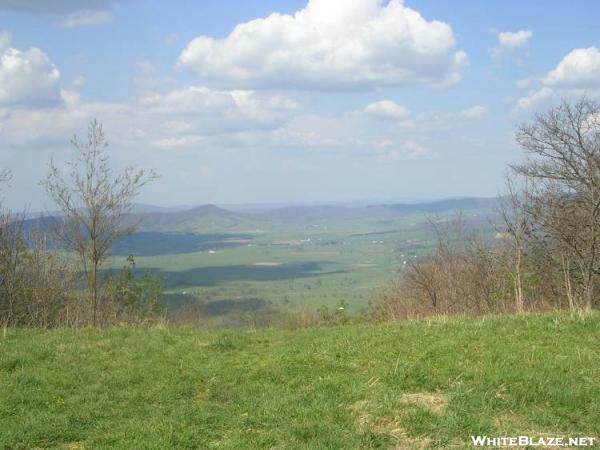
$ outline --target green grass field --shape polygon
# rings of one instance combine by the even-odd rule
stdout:
[[[553,314],[497,317],[443,319],[382,325],[354,325],[297,331],[269,330],[247,331],[203,331],[187,328],[142,328],[120,327],[102,330],[8,330],[0,341],[0,449],[60,448],[115,449],[215,448],[238,449],[468,448],[471,435],[531,435],[600,436],[600,315],[585,318]]]

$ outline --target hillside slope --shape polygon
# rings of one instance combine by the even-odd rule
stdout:
[[[179,211],[155,212],[132,214],[126,217],[129,223],[139,223],[141,230],[148,231],[148,230],[174,232],[204,230],[202,231],[225,230],[237,226],[243,223],[244,219],[232,212],[213,205],[202,205],[192,208]]]
[[[600,436],[600,366],[599,362],[600,315],[584,319],[562,315],[521,316],[438,320],[375,326],[356,326],[288,331],[225,332],[182,329],[120,327],[106,330],[71,330],[41,331],[9,330],[0,341],[0,448],[215,448],[238,449],[273,448],[467,448],[471,435],[557,435]]]

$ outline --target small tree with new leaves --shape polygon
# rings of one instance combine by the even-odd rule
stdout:
[[[136,224],[124,226],[124,215],[130,212],[133,200],[138,194],[141,187],[158,177],[154,172],[128,167],[120,173],[115,174],[111,167],[107,151],[108,143],[101,125],[95,119],[89,125],[87,139],[84,143],[75,136],[71,141],[78,153],[76,159],[67,163],[68,171],[64,174],[52,160],[49,173],[42,183],[45,189],[62,213],[55,230],[55,234],[59,243],[67,250],[77,255],[86,280],[92,309],[92,321],[95,326],[98,320],[98,310],[101,299],[102,280],[100,278],[100,271],[111,247],[118,239],[135,231]]]

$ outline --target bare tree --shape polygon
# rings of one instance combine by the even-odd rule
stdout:
[[[135,231],[136,225],[123,226],[123,216],[131,210],[132,202],[137,195],[140,188],[157,177],[153,171],[141,170],[131,167],[118,174],[113,173],[106,150],[108,145],[102,126],[94,119],[88,127],[87,142],[82,142],[75,136],[71,141],[78,154],[77,158],[68,164],[69,170],[65,175],[51,160],[49,173],[42,183],[48,193],[62,213],[56,233],[59,242],[67,249],[75,253],[79,258],[86,280],[92,306],[92,321],[96,326],[98,312],[100,283],[99,272],[113,243],[120,238]]]
[[[525,252],[526,244],[532,233],[532,226],[530,222],[530,217],[527,213],[525,204],[528,204],[529,198],[528,182],[526,178],[522,186],[517,186],[515,178],[508,175],[506,177],[506,184],[507,194],[499,199],[500,214],[502,219],[503,229],[495,228],[500,234],[501,238],[507,237],[511,248],[508,254],[509,258],[509,269],[514,286],[515,308],[517,312],[522,312],[524,308],[524,274]],[[505,252],[500,252],[501,255]]]
[[[12,299],[10,281],[10,275],[7,270],[12,260],[12,249],[5,248],[4,243],[12,242],[8,237],[13,230],[10,226],[11,221],[9,215],[4,209],[2,203],[3,199],[0,196],[0,314],[3,318],[5,325],[8,320],[10,312],[10,306]],[[6,169],[0,170],[0,190],[2,185],[10,181],[11,177],[11,172]]]
[[[38,230],[30,230],[26,225],[25,214],[14,214],[0,205],[0,323],[5,327],[10,325],[15,326],[47,327],[65,324],[63,312],[68,308],[72,293],[71,272],[65,260],[58,254],[48,250],[46,236]],[[11,173],[5,170],[0,172],[0,184],[7,183],[12,179]]]
[[[600,104],[584,98],[574,104],[565,101],[518,128],[517,140],[529,156],[522,164],[511,166],[513,176],[507,179],[508,194],[500,199],[500,214],[504,223],[496,228],[497,234],[494,240],[480,239],[457,233],[458,239],[453,239],[439,221],[432,222],[438,245],[431,255],[411,263],[399,279],[382,293],[380,301],[370,307],[371,315],[378,320],[435,314],[504,312],[508,311],[539,310],[564,307],[565,297],[570,310],[588,311],[600,305],[598,287],[600,272]]]
[[[23,284],[21,278],[21,273],[19,267],[26,251],[25,239],[22,230],[22,220],[3,210],[0,213],[0,316],[4,326],[15,322],[15,310],[19,301],[19,287]]]
[[[567,294],[571,303],[575,302],[571,296],[576,295],[579,305],[588,312],[593,306],[596,294],[595,289],[596,279],[600,269],[600,104],[584,98],[573,105],[565,100],[557,107],[536,116],[532,123],[520,125],[516,139],[530,156],[526,162],[512,167],[515,173],[527,179],[531,187],[531,201],[526,204],[527,211],[548,239],[555,241],[555,248],[561,253],[566,279]]]

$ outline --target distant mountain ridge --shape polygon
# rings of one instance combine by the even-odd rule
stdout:
[[[187,209],[154,207],[150,205],[135,206],[125,217],[125,224],[140,224],[140,231],[185,232],[210,231],[247,230],[259,228],[263,225],[271,223],[291,223],[308,224],[321,221],[368,218],[390,219],[404,215],[420,213],[442,213],[461,210],[467,211],[478,210],[491,212],[498,204],[498,198],[465,197],[445,199],[430,202],[386,204],[357,207],[333,205],[314,205],[278,207],[259,211],[233,211],[211,204],[201,205]],[[49,216],[27,219],[27,225],[45,228],[53,220]]]
[[[428,202],[412,203],[384,204],[355,207],[335,205],[311,205],[281,207],[248,214],[257,219],[261,220],[287,223],[297,221],[307,222],[320,220],[349,219],[365,217],[385,219],[415,213],[441,213],[456,210],[482,210],[491,211],[498,205],[498,198],[484,198],[466,197],[446,199]]]
[[[498,206],[498,198],[488,198],[466,197],[464,198],[451,198],[428,202],[409,204],[404,203],[396,204],[378,205],[381,207],[392,209],[399,212],[406,213],[424,212],[428,213],[443,212],[452,210],[492,209]]]

